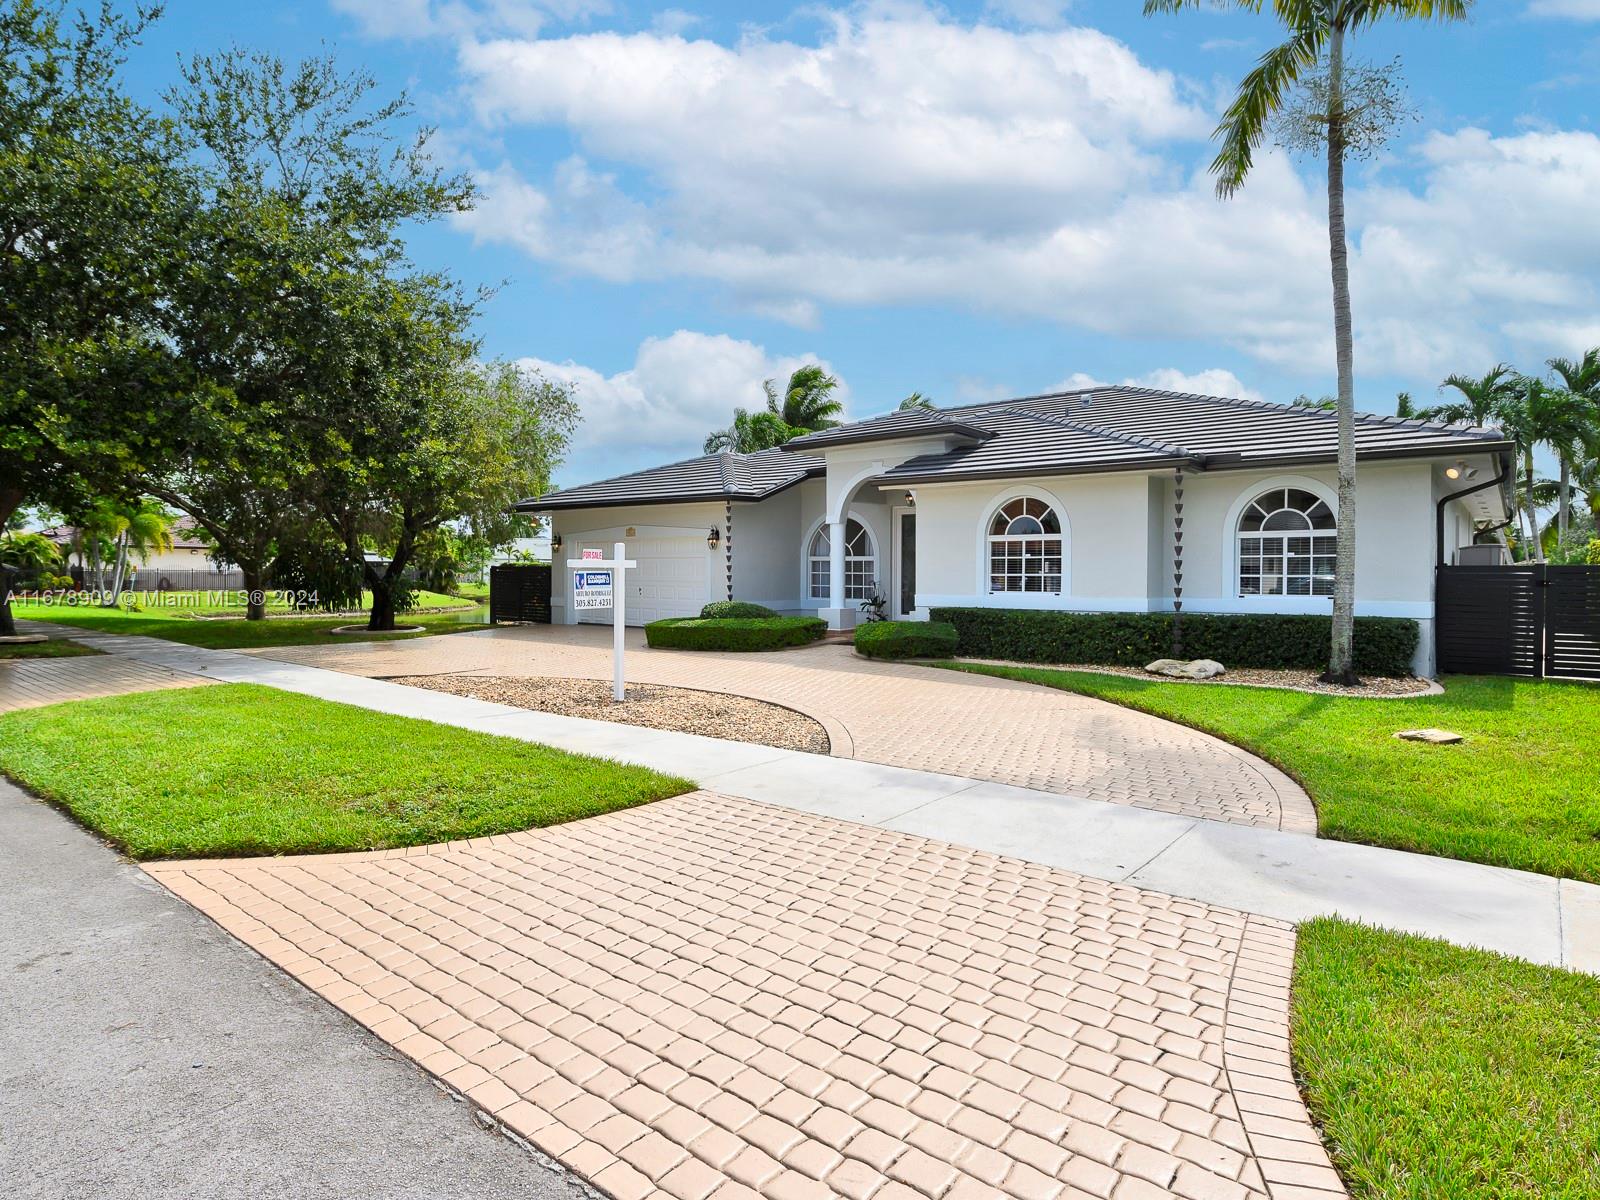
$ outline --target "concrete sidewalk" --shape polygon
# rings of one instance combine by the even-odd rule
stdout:
[[[80,1197],[115,1200],[178,1196],[226,1200],[429,1200],[450,1196],[505,1200],[574,1200],[594,1193],[510,1141],[478,1126],[468,1106],[448,1096],[383,1042],[300,987],[49,807],[0,780],[0,877],[7,881],[0,911],[0,1021],[6,1048],[0,1099],[0,1172],[8,1199]]]
[[[252,683],[638,764],[683,776],[722,793],[925,836],[1289,921],[1334,914],[1551,964],[1600,973],[1600,887],[1541,875],[1120,806],[946,775],[542,713],[230,652],[201,649],[149,638],[86,634],[78,639],[113,654],[219,681]]]

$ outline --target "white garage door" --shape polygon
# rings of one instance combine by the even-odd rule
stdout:
[[[632,627],[667,617],[697,616],[710,597],[710,559],[704,531],[665,530],[658,534],[643,534],[626,540],[629,557],[640,564],[627,572],[626,623]],[[618,535],[597,534],[573,541],[579,549],[598,548],[609,558]],[[579,609],[578,620],[585,623],[611,624],[611,609]]]

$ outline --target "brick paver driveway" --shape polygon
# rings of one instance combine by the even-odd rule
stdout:
[[[845,645],[824,645],[783,652],[732,654],[653,650],[644,645],[642,631],[630,631],[627,677],[636,682],[715,690],[785,705],[817,719],[828,732],[835,755],[1224,821],[1314,834],[1316,825],[1313,803],[1291,778],[1254,756],[1203,733],[1091,698],[1007,680],[862,659]],[[277,648],[260,652],[263,656],[374,677],[445,673],[609,679],[611,631],[594,625],[505,628],[400,642]]]
[[[1277,922],[893,832],[701,792],[556,828],[394,853],[154,864],[150,873],[534,1144],[621,1200],[786,1200],[829,1197],[880,1200],[1298,1197],[1342,1195],[1295,1091],[1287,1056],[1286,1011],[1292,930]]]

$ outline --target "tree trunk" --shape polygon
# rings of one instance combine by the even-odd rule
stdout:
[[[1542,563],[1544,559],[1541,533],[1539,528],[1538,515],[1534,489],[1535,479],[1532,446],[1525,447],[1524,464],[1524,478],[1526,493],[1526,502],[1530,539],[1530,556],[1533,561]]]
[[[124,580],[128,554],[127,537],[125,532],[119,534],[114,544],[115,556],[113,562],[111,588],[101,598],[101,607],[117,607]]]
[[[259,566],[247,566],[240,564],[244,590],[246,594],[246,619],[250,621],[263,620],[265,616],[265,569]]]
[[[396,607],[397,595],[404,586],[402,577],[414,553],[416,533],[408,518],[402,522],[400,534],[392,557],[381,574],[370,568],[365,570],[373,595],[372,609],[367,627],[369,631],[392,631],[396,626]]]
[[[1345,143],[1342,82],[1344,29],[1335,23],[1329,42],[1329,110],[1327,133],[1328,169],[1328,220],[1337,367],[1338,497],[1336,560],[1329,667],[1324,680],[1347,685],[1357,683],[1353,663],[1356,521],[1356,477],[1352,323],[1344,199],[1344,165]]]
[[[372,595],[372,604],[367,629],[374,632],[393,631],[396,627],[395,596],[386,572],[383,577],[374,572],[371,585]]]
[[[1559,485],[1558,536],[1557,545],[1558,551],[1564,546],[1570,527],[1570,485],[1571,477],[1570,464],[1566,454],[1559,454]]]
[[[15,636],[16,630],[10,603],[10,594],[13,575],[0,564],[0,636]],[[6,530],[10,519],[22,505],[24,494],[19,488],[0,488],[0,531]]]

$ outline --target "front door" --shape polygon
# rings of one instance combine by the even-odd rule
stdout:
[[[916,514],[914,508],[895,508],[893,512],[894,534],[893,561],[894,591],[891,599],[893,614],[896,618],[909,618],[916,607]]]

